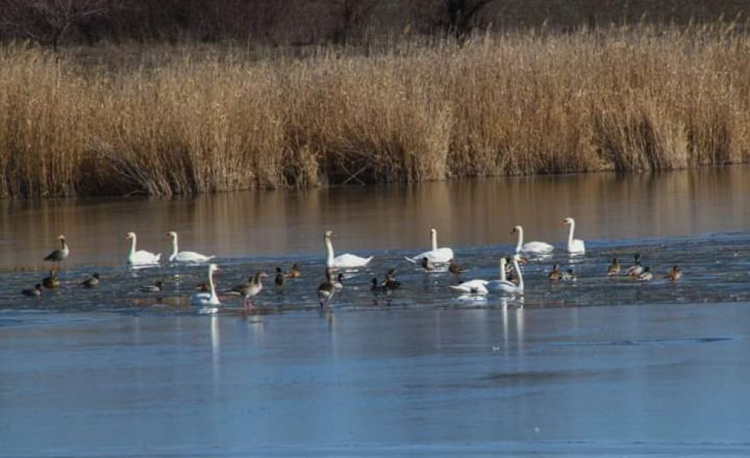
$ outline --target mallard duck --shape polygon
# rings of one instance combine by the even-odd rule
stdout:
[[[559,268],[558,264],[554,264],[552,270],[549,275],[549,280],[552,282],[557,282],[562,279],[562,274]]]
[[[615,276],[619,274],[621,270],[621,266],[619,261],[618,258],[613,258],[612,262],[608,268],[606,274],[606,276]]]
[[[643,270],[637,277],[638,280],[643,282],[647,282],[652,280],[653,279],[653,275],[651,271],[650,272],[650,267],[645,267]]]
[[[668,272],[666,276],[666,278],[670,280],[671,281],[677,281],[681,278],[682,274],[682,270],[676,265],[674,265]]]
[[[276,275],[274,281],[277,287],[283,287],[285,282],[286,276],[283,272],[281,267],[276,267]]]
[[[50,271],[49,276],[43,278],[42,283],[43,286],[50,289],[58,288],[61,283],[57,275],[57,273],[54,269]]]
[[[38,297],[42,295],[42,284],[40,283],[36,283],[38,284],[35,284],[34,288],[27,289],[23,289],[21,292],[26,296],[33,297]]]
[[[93,275],[82,282],[81,281],[80,285],[87,288],[93,288],[99,285],[100,283],[100,276],[98,273],[94,273]]]

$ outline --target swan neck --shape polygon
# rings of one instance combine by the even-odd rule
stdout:
[[[432,231],[431,234],[431,249],[432,251],[436,251],[438,249],[437,240],[437,235],[436,231]]]
[[[519,282],[518,288],[522,290],[524,287],[523,275],[517,260],[514,257],[513,261],[513,264],[515,269],[518,276]]]
[[[517,254],[521,250],[523,242],[523,230],[520,226],[517,231],[518,235],[516,250]]]
[[[136,238],[134,235],[131,239],[131,242],[129,255],[132,256],[135,254],[136,250]]]
[[[568,244],[569,248],[572,244],[574,235],[575,222],[571,220],[570,225],[568,237]]]
[[[330,238],[326,237],[325,241],[327,253],[327,267],[333,267],[334,252],[332,244]]]
[[[178,244],[177,237],[172,237],[171,240],[172,253],[170,257],[171,258],[172,258],[178,254]]]
[[[215,290],[215,286],[213,277],[213,273],[211,269],[209,267],[209,284],[211,296],[211,301],[214,302],[218,301],[218,297]]]
[[[505,273],[506,262],[504,257],[501,257],[500,262],[500,280],[502,281],[506,281],[506,271]]]

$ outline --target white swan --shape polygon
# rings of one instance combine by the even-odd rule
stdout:
[[[515,226],[512,230],[511,234],[516,233],[518,234],[518,239],[515,251],[519,253],[546,254],[550,253],[555,249],[552,245],[545,242],[534,241],[523,244],[523,230],[522,226]]]
[[[131,246],[127,258],[127,264],[131,266],[150,266],[159,264],[161,254],[156,254],[143,250],[136,251],[136,235],[133,231],[126,234],[126,240],[131,240]]]
[[[200,263],[205,262],[215,257],[216,256],[208,256],[192,251],[178,251],[178,237],[177,232],[171,231],[166,234],[171,240],[172,253],[169,257],[169,262],[186,263]]]
[[[568,235],[567,246],[567,251],[571,254],[585,254],[585,245],[583,240],[573,238],[574,234],[575,224],[574,218],[568,217],[563,220],[562,225],[569,225],[570,227]]]
[[[205,307],[198,312],[202,314],[211,314],[219,312],[217,306],[221,304],[215,290],[215,286],[213,278],[213,274],[219,270],[218,265],[211,263],[208,267],[208,276],[209,292],[198,293],[193,296],[191,300],[192,305]]]
[[[433,228],[430,229],[431,245],[431,250],[419,254],[412,258],[405,257],[405,259],[410,262],[416,264],[420,263],[422,259],[427,259],[430,263],[435,264],[447,263],[454,258],[454,253],[452,249],[447,247],[438,248],[437,243],[437,230]]]
[[[518,254],[512,258],[512,263],[518,275],[519,284],[517,285],[505,279],[505,265],[506,263],[505,258],[501,258],[500,263],[501,272],[500,275],[500,280],[495,280],[488,282],[487,286],[488,290],[495,292],[501,292],[523,294],[524,290],[524,284],[522,272],[518,264]]]
[[[364,267],[373,259],[373,257],[365,258],[347,253],[334,257],[334,252],[331,240],[333,233],[332,231],[326,231],[325,234],[324,239],[327,251],[327,259],[326,264],[327,268],[332,269],[341,268],[346,269]]]
[[[486,286],[489,281],[477,279],[463,282],[457,285],[449,285],[452,289],[466,293],[477,295],[487,295],[489,291]]]

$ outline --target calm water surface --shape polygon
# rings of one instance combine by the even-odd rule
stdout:
[[[750,376],[750,168],[734,168],[651,176],[597,175],[286,193],[262,192],[173,200],[124,199],[2,203],[0,277],[0,456],[413,456],[554,455],[747,456],[750,452],[750,398],[746,395]],[[270,282],[256,301],[261,313],[243,314],[236,299],[226,299],[220,316],[197,316],[188,303],[196,283],[205,278],[205,266],[165,267],[131,272],[124,267],[126,230],[137,231],[141,247],[167,253],[166,230],[180,231],[182,248],[217,255],[219,290],[242,280],[256,270],[302,262],[303,276],[279,289]],[[446,285],[456,282],[448,272],[426,274],[402,260],[428,247],[428,228],[438,227],[440,244],[453,247],[460,262],[470,268],[464,278],[495,278],[497,257],[510,252],[515,241],[509,231],[514,224],[524,224],[528,240],[552,241],[558,248],[551,258],[533,260],[524,270],[527,290],[523,298],[493,295],[481,300],[457,296]],[[376,256],[370,266],[349,276],[331,311],[319,311],[314,290],[322,278],[322,232],[336,230],[335,248]],[[59,232],[67,235],[73,253],[60,275],[64,286],[32,300],[18,293],[44,276],[42,259],[52,248]],[[628,264],[637,251],[658,275],[650,285],[602,275],[614,255]],[[570,259],[562,249],[566,231],[558,225],[565,215],[577,218],[577,236],[587,241],[587,256]],[[405,287],[388,296],[372,294],[368,280],[394,267]],[[576,270],[578,282],[551,285],[546,277],[552,262]],[[92,272],[100,272],[104,283],[95,290],[81,290],[76,284]],[[662,276],[672,264],[682,265],[686,276],[674,285]],[[161,294],[141,293],[137,287],[159,279],[167,283]]]

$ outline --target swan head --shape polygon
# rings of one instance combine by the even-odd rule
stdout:
[[[127,234],[126,232],[125,238],[126,240],[130,240],[135,238],[136,236],[137,235],[133,232],[128,232]]]
[[[177,237],[177,233],[175,231],[171,231],[166,233],[166,236],[173,239]]]
[[[521,226],[514,226],[511,231],[511,234],[513,234],[521,232],[522,228]]]
[[[209,264],[209,274],[212,274],[220,271],[220,269],[217,264],[212,264]]]
[[[66,239],[65,236],[61,234],[61,235],[58,236],[58,240],[63,241],[67,240]]]
[[[438,232],[437,231],[435,228],[431,228],[430,230],[430,234],[433,235],[434,235]]]
[[[575,223],[573,218],[571,217],[567,217],[562,221],[561,225],[572,225]]]
[[[333,235],[333,231],[329,230],[325,232],[324,238],[326,239],[330,239]]]

